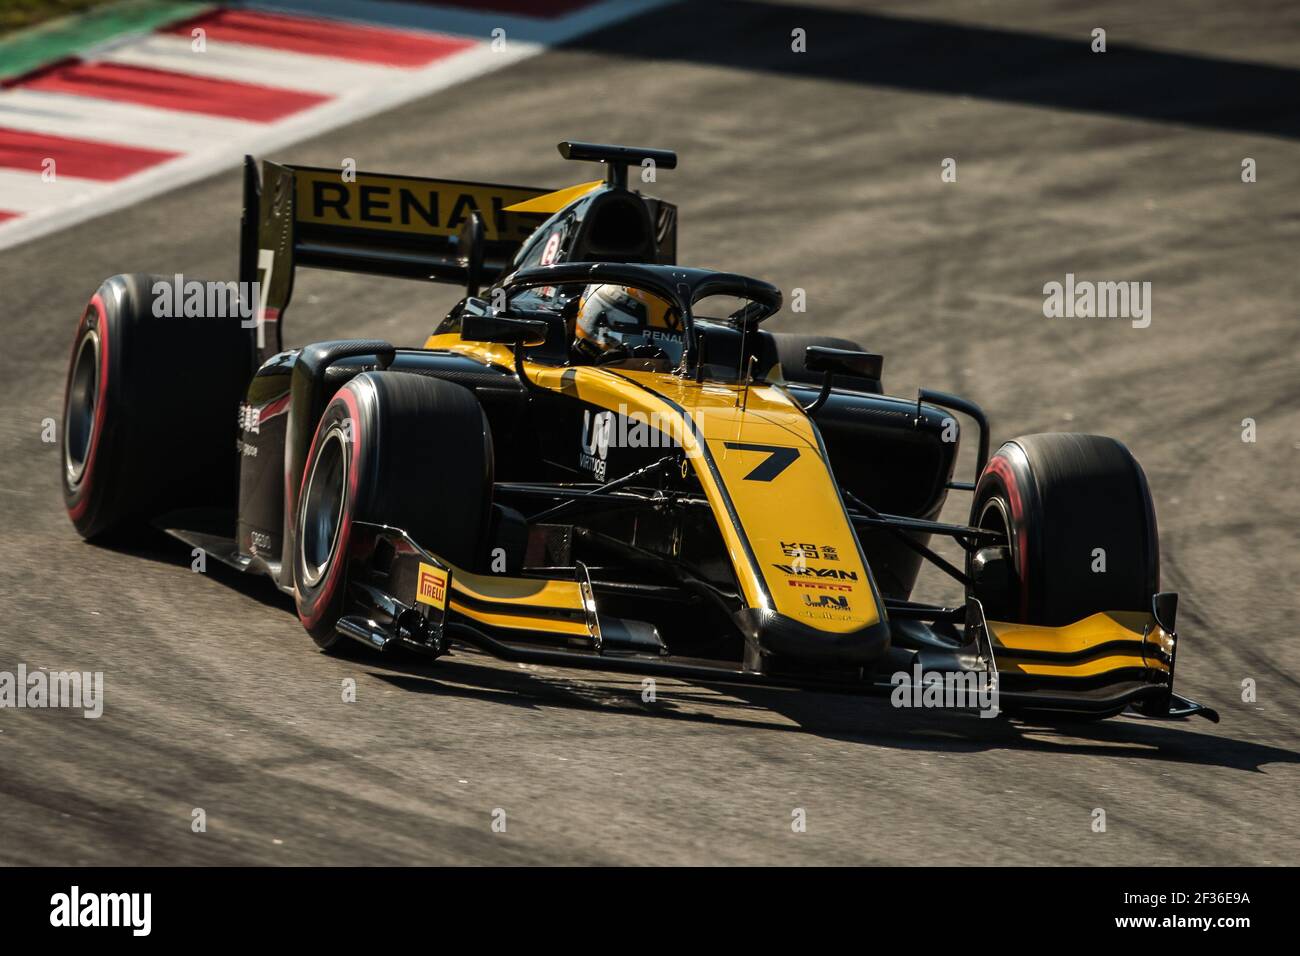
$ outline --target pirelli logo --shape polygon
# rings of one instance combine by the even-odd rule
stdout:
[[[416,598],[417,602],[430,606],[440,611],[445,610],[447,602],[447,593],[448,573],[432,565],[421,562],[419,567]]]
[[[852,585],[838,584],[832,584],[791,579],[788,583],[790,587],[820,590],[845,591],[853,591]]]
[[[454,236],[475,209],[484,219],[485,239],[520,241],[528,236],[544,216],[504,212],[505,207],[546,194],[546,190],[478,183],[357,173],[354,181],[344,181],[338,170],[294,169],[296,220],[301,223],[436,236]]]

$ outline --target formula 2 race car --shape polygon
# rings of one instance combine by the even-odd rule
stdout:
[[[559,191],[277,165],[246,160],[238,310],[182,307],[169,279],[123,274],[104,281],[78,324],[66,389],[62,483],[69,516],[86,539],[131,533],[150,524],[240,570],[265,574],[294,599],[302,622],[320,648],[406,649],[435,658],[462,644],[513,661],[729,683],[876,693],[977,677],[996,690],[1002,711],[1217,718],[1213,711],[1174,693],[1177,595],[1160,592],[1157,527],[1143,470],[1119,441],[1085,434],[1038,434],[1011,440],[990,455],[988,422],[974,402],[923,389],[914,401],[882,394],[882,357],[845,340],[772,333],[762,326],[783,304],[780,290],[755,278],[676,265],[676,207],[628,189],[628,167],[674,169],[677,156],[666,150],[561,142],[564,158],[604,163],[606,178]],[[280,329],[300,266],[464,284],[466,294],[417,349],[366,338],[282,348]],[[956,607],[910,600],[923,560],[962,583],[966,599]],[[953,413],[974,419],[978,444],[976,482],[953,480],[960,432]],[[950,489],[974,493],[968,525],[937,519]],[[957,567],[929,547],[934,535],[959,541],[967,558]]]

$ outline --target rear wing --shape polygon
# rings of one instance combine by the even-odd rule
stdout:
[[[550,189],[359,172],[345,174],[341,169],[283,165],[265,161],[260,179],[254,158],[245,156],[240,261],[240,282],[259,284],[258,352],[261,359],[281,349],[280,318],[291,300],[295,270],[301,266],[464,285],[474,295],[484,278],[496,275],[511,262],[523,243],[548,216],[540,213],[507,211],[506,207],[548,194]]]

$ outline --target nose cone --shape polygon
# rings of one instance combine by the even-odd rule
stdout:
[[[750,651],[757,651],[759,657],[831,667],[872,667],[890,646],[889,623],[883,619],[855,631],[834,633],[819,630],[772,610],[752,608],[745,608],[735,614],[734,619],[744,636]]]

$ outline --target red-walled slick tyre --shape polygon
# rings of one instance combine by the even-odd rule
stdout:
[[[346,605],[349,546],[354,522],[363,521],[400,527],[425,549],[464,569],[476,568],[484,554],[489,523],[493,469],[491,431],[477,399],[469,390],[444,380],[403,372],[366,372],[348,381],[328,404],[316,429],[303,474],[293,534],[293,574],[298,612],[304,626],[323,650],[336,650],[345,639],[334,628]]]
[[[89,303],[78,324],[69,365],[61,433],[62,487],[66,509],[79,534],[88,539],[138,532],[153,518],[179,507],[233,507],[237,491],[238,458],[235,452],[239,403],[250,376],[253,359],[251,331],[241,326],[240,317],[171,317],[154,315],[153,285],[172,281],[139,274],[114,276],[104,282]]]

